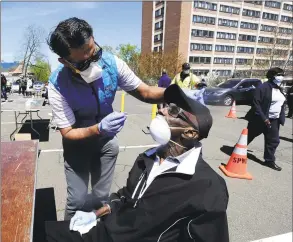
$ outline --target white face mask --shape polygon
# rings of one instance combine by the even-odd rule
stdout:
[[[154,140],[158,143],[162,145],[164,145],[168,143],[170,141],[171,137],[171,131],[167,122],[163,116],[159,115],[157,115],[151,122],[149,129],[151,135]]]
[[[102,77],[102,69],[97,63],[93,62],[91,62],[90,66],[84,71],[80,72],[81,77],[88,83],[91,83],[98,79]]]
[[[279,86],[280,86],[284,78],[284,76],[275,76],[274,83]]]

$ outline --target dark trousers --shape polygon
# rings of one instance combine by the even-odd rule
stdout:
[[[280,142],[279,135],[279,128],[280,126],[279,119],[270,119],[271,124],[271,128],[267,127],[265,123],[258,117],[254,117],[249,121],[248,126],[248,144],[261,134],[264,134],[264,158],[265,162],[275,162],[275,153],[278,146]]]
[[[288,99],[288,103],[287,104],[289,109],[288,116],[288,117],[292,117],[293,115],[293,98],[289,98],[291,99]]]
[[[6,86],[4,85],[2,85],[1,88],[2,94],[4,99],[7,100]]]
[[[109,241],[106,231],[100,222],[97,222],[97,225],[91,229],[88,233],[82,235],[78,232],[74,231],[70,231],[69,228],[70,221],[49,221],[45,223],[46,235],[47,242],[105,242]]]
[[[22,94],[25,95],[25,92],[27,88],[26,86],[22,86],[21,89]]]

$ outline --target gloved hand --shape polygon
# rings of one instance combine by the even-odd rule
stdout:
[[[126,117],[125,113],[116,112],[112,112],[104,118],[101,121],[98,125],[99,130],[101,134],[105,134],[109,136],[114,136],[119,132],[121,131],[124,125],[125,119],[126,121]]]
[[[71,218],[70,223],[69,229],[75,231],[76,231],[81,227],[91,223],[97,220],[96,214],[93,212],[87,212],[77,211],[73,217]]]

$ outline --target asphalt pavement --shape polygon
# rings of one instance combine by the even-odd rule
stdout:
[[[264,144],[263,136],[259,136],[249,146],[248,159],[248,171],[253,175],[253,181],[228,178],[218,169],[219,165],[228,161],[233,147],[239,138],[242,131],[247,125],[247,121],[242,118],[250,108],[247,106],[236,106],[238,120],[225,118],[229,111],[229,107],[215,106],[208,106],[212,113],[214,122],[208,138],[203,141],[203,157],[210,166],[225,179],[228,187],[229,195],[228,215],[230,238],[230,242],[245,242],[287,233],[292,231],[292,119],[286,119],[285,126],[281,126],[280,133],[281,142],[276,152],[277,162],[283,169],[280,173],[262,165]],[[125,110],[128,116],[125,126],[119,135],[120,153],[117,161],[114,180],[111,191],[115,191],[125,184],[129,171],[139,153],[144,151],[155,144],[151,137],[142,131],[151,122],[151,105],[143,103],[126,94],[125,103]],[[38,161],[37,188],[54,187],[58,219],[63,220],[66,197],[66,185],[63,167],[61,136],[59,132],[55,132],[51,129],[49,133],[49,141],[40,143],[41,152]],[[15,129],[14,114],[10,112],[1,112],[1,141],[8,141],[10,133]],[[14,93],[10,98],[14,102],[2,103],[1,109],[8,109],[16,105],[24,107],[26,99]],[[40,116],[45,119],[49,119],[50,106],[46,105],[40,110]],[[117,92],[113,108],[119,112],[120,106],[121,92]]]

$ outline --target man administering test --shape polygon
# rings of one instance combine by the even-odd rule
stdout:
[[[67,185],[67,201],[65,215],[65,220],[69,220],[77,210],[90,211],[97,209],[107,202],[113,177],[115,164],[119,150],[116,134],[120,132],[124,125],[126,118],[125,113],[113,111],[112,105],[118,86],[139,100],[149,103],[162,103],[165,89],[157,87],[151,87],[141,81],[127,65],[124,61],[112,54],[103,52],[95,40],[92,27],[86,21],[76,18],[70,18],[59,23],[55,30],[49,36],[48,43],[52,51],[58,55],[61,65],[52,74],[49,80],[48,92],[55,122],[60,130],[64,150],[65,170]],[[92,194],[88,194],[89,173],[91,177]]]

